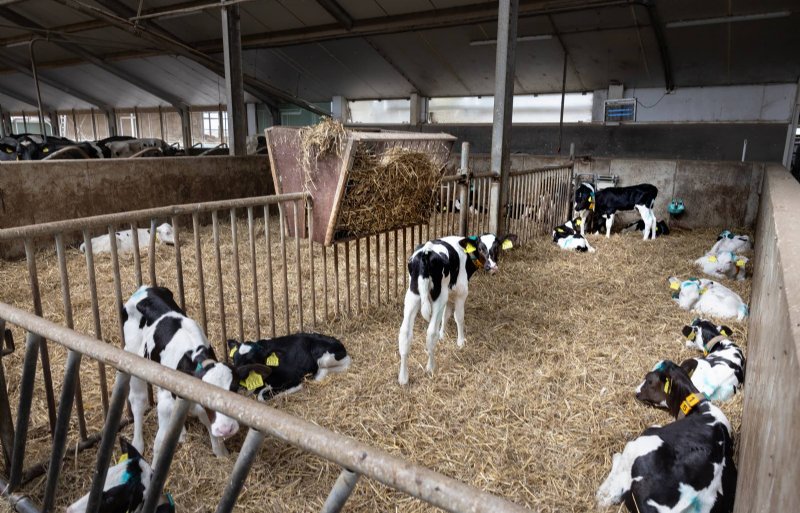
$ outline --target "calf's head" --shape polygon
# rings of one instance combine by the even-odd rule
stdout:
[[[693,346],[707,354],[712,349],[716,342],[730,336],[732,332],[731,328],[723,325],[716,325],[705,319],[693,319],[692,325],[685,325],[682,329],[682,334],[687,340],[687,347]]]
[[[591,184],[583,183],[575,190],[575,201],[574,210],[577,212],[585,210],[594,210],[595,198],[595,189]]]
[[[156,230],[160,241],[166,244],[171,245],[175,245],[175,240],[173,227],[168,223],[163,223],[157,227]]]
[[[677,418],[688,415],[696,405],[705,400],[705,396],[699,392],[692,382],[686,369],[668,360],[662,360],[657,363],[651,371],[647,373],[643,381],[636,389],[636,399],[645,403],[669,410],[670,414]]]
[[[210,354],[202,354],[195,358],[196,364],[195,376],[208,384],[237,393],[240,387],[240,381],[249,374],[249,369],[241,368],[236,368],[230,365],[216,361],[212,351],[209,347]],[[211,422],[211,435],[223,438],[232,436],[238,432],[239,426],[237,421],[221,413],[205,408]]]
[[[499,256],[501,250],[507,250],[513,248],[517,241],[517,236],[514,234],[509,234],[503,237],[498,238],[494,234],[489,233],[479,236],[471,236],[460,240],[459,243],[464,250],[477,267],[482,268],[491,274],[497,273],[498,268],[497,263]]]
[[[248,341],[240,343],[235,340],[228,340],[229,359],[232,364],[236,374],[237,379],[236,384],[238,389],[244,389],[250,392],[260,389],[264,386],[264,382],[271,374],[273,367],[269,366],[272,362],[269,361],[270,355],[267,354],[265,349],[257,342]]]

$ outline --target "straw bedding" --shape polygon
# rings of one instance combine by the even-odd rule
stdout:
[[[321,320],[318,330],[342,339],[354,360],[350,372],[307,384],[301,392],[272,401],[275,407],[539,511],[593,511],[595,491],[610,469],[612,455],[649,425],[670,422],[665,413],[636,403],[632,390],[659,358],[683,359],[697,354],[683,346],[679,329],[696,315],[679,309],[671,302],[666,277],[696,275],[691,262],[714,243],[714,231],[679,232],[647,243],[634,234],[591,239],[599,252],[585,256],[561,251],[545,237],[503,255],[497,276],[475,275],[466,307],[466,348],[456,349],[453,322],[436,352],[438,371],[434,378],[425,375],[424,328],[418,319],[410,357],[410,385],[401,389],[397,384],[397,334],[403,310],[396,301],[375,307],[358,317]],[[340,470],[334,465],[267,438],[239,501],[239,512],[318,511]],[[246,430],[227,442],[232,458],[220,460],[213,457],[204,428],[196,421],[188,422],[188,441],[179,447],[167,487],[175,497],[179,511],[214,511]],[[369,479],[362,479],[344,510],[355,512],[436,510],[420,501],[403,496]],[[93,449],[67,461],[60,486],[59,510],[88,490],[94,453]],[[0,264],[4,301],[28,307],[24,262]],[[48,454],[48,439],[43,395],[38,384],[27,462],[43,460]],[[105,336],[119,344],[113,316],[114,306],[109,258],[97,257]],[[44,252],[38,259],[46,311],[55,312],[61,307],[56,259]],[[84,400],[91,428],[101,421],[94,362],[83,361]],[[22,334],[15,331],[18,350],[4,361],[14,406],[18,392]],[[192,277],[191,245],[183,241],[188,313],[197,318],[197,295]],[[173,264],[174,248],[157,248],[159,274],[175,290],[167,269]],[[738,435],[741,424],[742,394],[722,406]],[[80,331],[93,332],[87,300],[76,303],[76,326]],[[58,384],[65,356],[54,343],[50,345],[55,380]],[[123,261],[123,294],[129,295],[134,287],[130,259]],[[84,257],[73,250],[68,253],[72,276],[84,272]],[[737,343],[746,347],[746,324],[728,320]],[[25,492],[41,498],[45,478],[31,481]],[[145,439],[151,445],[156,427],[155,411],[149,413]],[[220,343],[218,319],[210,316],[209,338]],[[88,297],[85,285],[76,279],[72,286],[73,297]],[[726,284],[748,299],[750,282]],[[204,256],[213,255],[208,228],[204,232]],[[231,253],[230,236],[223,231],[222,255]],[[246,306],[245,331],[253,337],[252,323]],[[208,288],[209,313],[218,308]],[[211,265],[206,265],[206,282],[215,280]],[[228,334],[236,333],[236,323],[229,320]],[[233,313],[236,304],[227,299],[226,310]],[[63,315],[50,313],[48,317],[63,323]],[[226,281],[226,295],[232,297],[231,281]],[[269,332],[262,313],[262,334]],[[243,291],[252,285],[243,277]],[[131,426],[123,431],[130,438]]]

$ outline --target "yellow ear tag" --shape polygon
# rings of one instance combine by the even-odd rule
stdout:
[[[246,379],[247,380],[240,381],[240,385],[244,387],[249,391],[256,390],[264,385],[263,378],[260,374],[255,371],[251,371]]]
[[[562,233],[565,231],[561,228],[557,228],[556,231],[560,233]]]
[[[730,335],[727,331],[727,330],[722,329],[721,331],[720,329],[720,333],[724,336],[726,336],[726,337]]]
[[[279,366],[279,359],[277,355],[273,352],[267,358],[265,363],[266,365],[271,367],[275,367]]]
[[[672,282],[670,285],[670,289],[673,290],[680,290],[680,283],[676,282]]]
[[[126,453],[122,455],[117,462],[117,464],[120,464],[128,460],[129,458],[127,453]]]
[[[717,257],[714,255],[712,255],[708,257],[708,261],[714,263],[718,261]]]
[[[692,331],[687,338],[689,339],[687,340],[694,341],[696,338],[696,333],[693,331]]]
[[[701,296],[702,295],[706,293],[708,289],[706,288],[700,288],[699,292]]]
[[[229,354],[229,358],[234,358],[235,353],[236,354],[238,347],[239,346],[235,346],[230,350]]]
[[[47,153],[49,152],[49,148],[46,147],[42,149],[43,153]]]
[[[476,251],[477,248],[472,244],[468,242],[465,248],[465,252],[468,254]]]
[[[669,392],[670,384],[670,380],[668,379],[666,379],[664,387],[664,392],[668,394]]]
[[[736,266],[739,267],[744,267],[745,265],[745,261],[742,259],[738,259],[736,262]]]
[[[582,224],[582,220],[581,218],[577,218],[575,222],[576,225],[579,226]]]
[[[513,243],[509,240],[504,240],[501,246],[502,251],[503,250],[507,250],[513,248]]]

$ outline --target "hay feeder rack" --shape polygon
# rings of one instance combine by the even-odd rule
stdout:
[[[308,226],[297,226],[300,237],[306,238],[306,231],[310,232],[312,240],[327,246],[364,236],[412,226],[430,218],[434,209],[434,203],[417,198],[398,198],[359,205],[360,210],[385,213],[382,220],[373,224],[368,232],[360,231],[354,232],[343,229],[343,219],[354,214],[344,197],[352,187],[352,171],[358,155],[369,154],[381,159],[396,148],[424,154],[431,159],[440,180],[456,138],[450,134],[389,131],[364,131],[347,129],[340,154],[330,153],[321,156],[306,170],[302,163],[302,136],[299,128],[289,127],[272,127],[265,131],[273,180],[277,194],[308,191],[313,202],[313,211]],[[392,206],[391,201],[411,202],[406,210],[415,212],[417,218],[412,219],[389,215]],[[288,228],[289,236],[294,236],[295,227],[290,224]],[[438,185],[430,190],[432,199],[439,189]],[[375,183],[381,183],[381,176],[371,176]]]

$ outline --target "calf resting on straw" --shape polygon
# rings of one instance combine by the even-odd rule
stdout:
[[[623,452],[613,455],[611,472],[598,490],[596,497],[600,509],[623,502],[631,513],[685,512],[700,513],[726,513],[733,510],[737,473],[733,458],[733,442],[730,424],[722,411],[711,403],[695,387],[684,370],[670,361],[666,361],[648,374],[642,395],[654,392],[666,393],[666,407],[677,420],[663,427],[655,426],[648,428],[636,439],[626,444]]]
[[[401,359],[398,381],[402,386],[408,383],[407,357],[413,334],[413,325],[417,314],[421,310],[423,318],[429,322],[427,332],[427,348],[428,354],[427,371],[433,373],[435,369],[434,352],[436,344],[444,335],[447,318],[454,314],[458,332],[457,345],[462,348],[465,342],[464,331],[464,307],[468,292],[468,280],[481,267],[492,275],[498,270],[497,261],[501,249],[511,249],[518,238],[513,233],[500,238],[491,233],[478,236],[463,237],[451,236],[429,241],[417,248],[408,260],[409,286],[404,299],[404,315],[399,334],[399,350]]]

